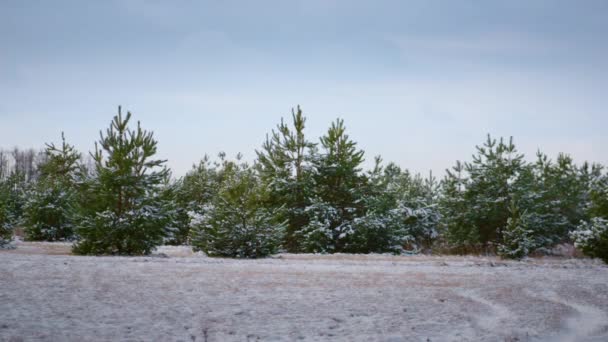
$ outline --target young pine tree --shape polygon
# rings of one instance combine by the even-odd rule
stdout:
[[[452,172],[448,173],[448,177],[444,182],[443,216],[449,241],[455,245],[465,249],[480,247],[487,247],[491,244],[495,245],[502,242],[503,231],[511,214],[509,209],[511,202],[519,187],[517,183],[525,165],[522,155],[518,153],[512,140],[505,142],[502,138],[498,141],[488,136],[483,146],[477,146],[477,154],[473,156],[473,162],[464,164],[464,170],[461,166],[454,170],[459,176]],[[462,171],[465,171],[468,178],[463,178]]]
[[[221,177],[217,194],[207,203],[191,213],[191,226],[192,244],[195,248],[203,251],[210,256],[219,256],[245,258],[255,258],[264,257],[277,252],[284,234],[285,222],[277,221],[277,217],[282,217],[270,208],[266,208],[264,204],[267,200],[268,190],[260,181],[255,169],[237,159],[237,161],[224,161],[221,167],[217,172]]]
[[[175,220],[177,224],[177,228],[176,233],[169,243],[174,244],[189,244],[191,239],[190,225],[191,217],[189,213],[194,213],[206,205],[210,204],[217,195],[223,179],[223,170],[222,166],[225,162],[225,153],[219,153],[219,161],[211,162],[207,155],[174,185],[173,189],[175,196]]]
[[[80,153],[75,150],[74,146],[67,144],[62,132],[62,144],[60,148],[53,144],[47,144],[46,152],[46,162],[42,164],[39,180],[27,194],[27,200],[24,206],[23,221],[25,236],[27,240],[39,241],[43,240],[50,241],[71,240],[74,235],[71,213],[76,198],[75,187],[75,177],[79,170]]]
[[[468,251],[472,246],[479,244],[479,231],[476,229],[471,229],[473,226],[473,219],[475,214],[469,208],[469,204],[465,198],[468,182],[470,181],[466,174],[465,167],[462,162],[457,161],[455,166],[450,169],[446,170],[446,175],[441,184],[441,195],[439,201],[439,206],[441,214],[441,229],[446,235],[447,240],[462,253]]]
[[[604,169],[601,165],[593,164],[590,169],[588,164],[581,169],[581,174],[587,187],[586,196],[587,201],[586,206],[586,212],[589,218],[580,222],[576,229],[570,233],[570,237],[574,242],[576,247],[580,249],[586,255],[599,258],[608,264],[608,173],[604,173]]]
[[[506,226],[503,230],[503,238],[497,249],[497,253],[504,258],[515,259],[520,259],[525,257],[534,250],[538,248],[538,235],[534,227],[527,212],[521,212],[516,203],[516,200],[512,200],[510,208],[510,216],[507,220]]]
[[[365,215],[355,218],[354,223],[355,230],[350,238],[349,247],[359,252],[389,252],[396,253],[417,251],[424,247],[429,247],[437,235],[438,212],[436,206],[437,185],[432,175],[427,180],[419,176],[412,177],[407,170],[403,171],[397,166],[391,163],[385,167],[381,167],[381,159],[376,156],[376,163],[374,168],[368,175],[364,194],[361,200],[365,209]]]
[[[13,228],[21,222],[22,218],[24,202],[25,202],[25,192],[28,186],[28,185],[22,172],[13,171],[9,176],[3,179],[0,179],[0,246],[6,245],[12,240]]]
[[[574,242],[575,246],[582,251],[585,255],[602,259],[606,263],[608,264],[608,220],[601,217],[594,217],[588,222],[582,221],[575,231],[570,233],[570,236]]]
[[[123,117],[120,107],[105,135],[100,132],[100,139],[93,154],[95,169],[93,175],[80,184],[77,212],[75,216],[76,232],[80,239],[73,248],[76,254],[107,254],[138,255],[150,253],[154,248],[162,243],[169,233],[167,228],[171,215],[169,204],[164,196],[159,196],[169,172],[163,165],[166,161],[153,159],[157,149],[157,141],[153,138],[153,133],[143,130],[138,122],[135,129],[129,129],[130,113]]]
[[[0,178],[0,248],[6,246],[12,239],[13,223],[13,219],[11,214],[10,201],[10,190],[7,185],[5,180]]]
[[[364,214],[364,209],[361,197],[366,181],[360,167],[364,159],[364,152],[358,149],[355,142],[350,139],[346,133],[343,120],[337,119],[331,126],[325,135],[320,140],[322,151],[313,157],[313,165],[314,197],[305,211],[308,216],[309,221],[297,235],[302,244],[304,251],[311,252],[331,252],[356,251],[355,246],[349,246],[349,238],[354,232],[353,219]]]
[[[310,204],[309,198],[311,194],[312,173],[311,169],[312,151],[316,145],[307,140],[304,134],[306,119],[298,105],[297,110],[292,110],[292,128],[282,120],[275,130],[271,131],[271,136],[266,138],[261,150],[256,151],[258,158],[257,167],[261,176],[261,180],[269,190],[267,206],[276,209],[281,208],[285,210],[276,210],[283,216],[276,220],[287,220],[288,224],[283,245],[290,252],[297,252],[302,250],[296,235],[308,222],[308,217],[305,212],[305,208]]]
[[[349,237],[347,251],[363,253],[384,253],[388,252],[397,254],[403,252],[405,244],[414,243],[414,238],[405,221],[408,215],[399,208],[404,173],[395,164],[389,164],[386,168],[381,165],[381,159],[378,155],[375,159],[375,166],[367,175],[367,181],[360,201],[364,209],[362,215],[355,217],[352,224],[353,232]]]
[[[586,211],[588,216],[592,218],[597,217],[608,219],[608,175],[603,166],[596,164],[591,166],[591,170],[587,176],[587,195],[588,201],[586,205]]]
[[[519,177],[518,186],[518,205],[522,211],[526,212],[526,218],[534,237],[537,248],[550,247],[568,239],[568,233],[574,229],[580,220],[584,218],[584,188],[577,168],[570,157],[560,154],[554,164],[546,155],[539,152],[535,163],[524,167]]]

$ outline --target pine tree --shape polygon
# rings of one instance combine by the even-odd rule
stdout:
[[[608,173],[604,173],[604,167],[600,165],[596,164],[591,166],[591,170],[587,176],[587,195],[588,201],[586,205],[586,211],[589,217],[598,217],[608,219]]]
[[[382,160],[378,155],[375,159],[375,167],[368,172],[366,184],[360,200],[364,210],[363,214],[354,218],[352,224],[354,231],[349,237],[345,251],[364,253],[384,253],[388,252],[398,254],[404,252],[404,245],[415,243],[415,239],[407,222],[411,218],[409,208],[402,206],[401,198],[403,194],[403,186],[404,174],[399,167],[390,163],[386,168],[381,165]]]
[[[163,165],[166,161],[152,159],[157,150],[157,141],[153,138],[153,133],[143,130],[138,121],[136,129],[128,128],[132,113],[128,113],[124,118],[119,107],[118,113],[113,120],[105,135],[101,132],[99,141],[92,156],[95,162],[95,174],[79,185],[78,209],[75,216],[78,235],[80,239],[74,247],[74,252],[80,254],[112,254],[135,255],[150,253],[156,246],[160,245],[169,234],[168,225],[171,218],[170,208],[165,198],[159,195],[170,172]]]
[[[175,200],[175,211],[176,233],[168,243],[175,244],[186,244],[190,243],[191,236],[190,231],[190,224],[191,218],[189,213],[194,212],[203,207],[211,203],[218,193],[223,180],[223,170],[222,166],[225,162],[225,153],[219,153],[219,161],[211,162],[207,155],[184,176],[172,186]]]
[[[430,246],[438,236],[438,227],[439,213],[436,205],[438,190],[438,185],[432,174],[426,180],[419,176],[412,177],[407,170],[403,171],[393,163],[389,163],[385,168],[381,166],[381,157],[376,157],[375,167],[368,175],[364,194],[361,199],[366,214],[354,219],[354,232],[351,236],[349,243],[349,249],[358,252],[390,252],[394,253],[415,252]]]
[[[560,154],[555,164],[545,155],[539,152],[536,163],[523,167],[514,191],[518,194],[518,205],[522,211],[526,211],[526,218],[534,237],[537,248],[547,248],[568,239],[568,233],[574,229],[580,220],[584,218],[584,209],[581,205],[584,201],[584,184],[581,180],[580,174],[578,169],[570,157]]]
[[[516,203],[516,200],[512,200],[510,208],[510,216],[507,220],[506,226],[503,230],[503,240],[499,245],[497,250],[498,254],[505,258],[516,259],[520,259],[525,257],[538,248],[537,239],[534,223],[530,222],[529,215],[525,212],[521,213]]]
[[[4,179],[0,179],[0,248],[6,246],[12,240],[12,236],[13,226],[12,221],[10,203],[10,190]]]
[[[580,170],[581,177],[586,188],[585,195],[585,209],[587,216],[586,220],[582,220],[575,230],[570,233],[570,237],[574,242],[576,247],[580,249],[586,255],[599,258],[608,264],[608,173],[604,173],[604,167],[598,164],[589,165],[585,164]]]
[[[28,184],[25,180],[24,174],[13,170],[8,177],[4,179],[0,179],[0,246],[6,245],[11,241],[14,227],[21,223],[25,198],[25,191],[27,190]]]
[[[305,213],[305,208],[310,205],[311,186],[312,178],[311,166],[312,154],[315,145],[307,140],[304,133],[306,120],[299,105],[296,110],[292,110],[292,127],[288,126],[282,119],[276,130],[271,131],[271,136],[267,136],[261,150],[256,151],[258,158],[257,165],[262,181],[269,188],[268,206],[275,209],[281,208],[285,209],[275,211],[285,216],[276,220],[287,220],[288,224],[283,245],[290,252],[299,252],[301,248],[296,237],[297,233],[308,223],[308,217]]]
[[[608,263],[608,220],[601,217],[594,217],[588,222],[582,222],[575,231],[571,232],[571,237],[574,242],[576,247],[583,251],[584,254],[591,257],[596,257],[601,259],[606,263]]]
[[[518,154],[512,139],[506,143],[502,138],[498,141],[488,136],[483,146],[476,146],[477,154],[473,156],[473,161],[455,170],[460,173],[466,170],[466,179],[460,179],[452,173],[448,173],[448,177],[444,182],[444,223],[448,230],[448,239],[455,245],[467,248],[479,246],[486,248],[502,242],[504,228],[510,216],[509,207],[518,187],[517,183],[525,165],[522,154]]]
[[[305,211],[309,218],[309,222],[297,235],[301,242],[305,251],[312,252],[340,252],[349,250],[348,243],[349,236],[354,233],[353,219],[364,214],[364,209],[361,202],[362,190],[365,185],[366,180],[360,167],[364,159],[364,152],[358,149],[355,142],[350,139],[346,133],[343,120],[337,119],[331,126],[327,132],[320,140],[322,149],[321,153],[314,153],[313,166],[314,196]]]
[[[439,200],[439,206],[442,218],[441,223],[441,230],[445,232],[447,240],[462,252],[466,252],[473,246],[479,243],[480,238],[478,229],[472,229],[473,225],[473,221],[475,213],[470,210],[469,204],[466,198],[469,179],[466,174],[464,164],[458,160],[455,166],[450,170],[446,170],[446,175],[441,186],[441,196]]]
[[[224,161],[218,173],[222,177],[217,194],[212,200],[195,211],[191,212],[192,245],[197,249],[203,251],[210,256],[219,256],[245,258],[256,258],[263,257],[277,252],[283,237],[285,222],[280,222],[276,220],[279,215],[264,206],[268,196],[267,189],[261,182],[254,169],[245,163],[240,163],[240,158],[235,162]]]
[[[27,200],[24,206],[23,222],[26,239],[38,241],[43,240],[49,241],[68,240],[72,239],[74,234],[71,218],[71,212],[75,199],[75,181],[76,175],[79,170],[79,161],[81,156],[72,145],[67,144],[62,132],[62,144],[60,148],[52,144],[47,144],[46,155],[46,161],[41,167],[41,174],[38,181],[27,194]]]

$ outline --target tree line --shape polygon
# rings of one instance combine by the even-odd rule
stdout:
[[[567,154],[560,154],[553,160],[539,151],[534,162],[528,162],[516,148],[512,139],[495,139],[489,136],[475,151],[471,160],[456,163],[440,181],[430,173],[425,178],[375,156],[372,169],[363,170],[365,153],[348,134],[343,120],[336,119],[319,139],[310,139],[306,134],[306,119],[300,107],[293,110],[288,121],[282,119],[256,151],[256,160],[247,164],[240,155],[230,159],[222,152],[213,160],[206,156],[183,177],[174,180],[164,160],[156,159],[157,143],[152,131],[144,130],[139,122],[133,125],[131,112],[125,115],[119,111],[86,158],[63,138],[60,145],[48,144],[43,152],[16,149],[10,153],[0,151],[0,245],[9,243],[14,227],[23,227],[25,239],[37,241],[74,241],[73,251],[78,254],[142,255],[162,244],[189,244],[211,256],[256,258],[284,251],[294,253],[414,253],[426,251],[445,253],[494,253],[507,258],[522,258],[532,254],[547,254],[556,244],[572,242],[587,255],[608,260],[608,175],[603,165],[584,163],[578,166]]]

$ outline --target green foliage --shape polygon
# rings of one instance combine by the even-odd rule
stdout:
[[[571,237],[574,242],[576,247],[582,250],[584,254],[588,256],[602,259],[606,263],[608,263],[608,220],[600,217],[594,217],[588,222],[583,221],[576,230],[571,233]]]
[[[41,175],[39,180],[27,193],[27,200],[24,206],[23,222],[26,239],[36,241],[53,241],[70,240],[74,238],[73,224],[71,218],[72,208],[76,199],[75,186],[76,175],[79,170],[79,161],[81,156],[74,147],[66,143],[65,138],[62,132],[62,144],[60,148],[52,144],[47,144],[46,155],[46,162],[41,167]]]
[[[219,161],[211,162],[207,155],[183,177],[174,184],[171,188],[174,193],[175,203],[175,211],[174,220],[176,228],[175,233],[168,243],[177,245],[182,244],[189,244],[191,239],[190,228],[190,222],[191,218],[188,212],[195,212],[200,208],[211,203],[213,199],[217,196],[221,184],[223,180],[223,170],[222,166],[225,162],[225,153],[219,153]]]
[[[534,252],[543,252],[556,244],[572,239],[589,255],[605,258],[605,228],[608,215],[608,176],[602,166],[585,164],[579,168],[568,155],[561,154],[553,161],[539,151],[535,163],[526,163],[511,140],[488,138],[477,150],[471,162],[457,162],[440,184],[431,175],[427,178],[412,174],[391,163],[384,167],[378,156],[373,170],[363,172],[364,153],[348,135],[343,120],[336,120],[316,145],[305,137],[306,120],[299,106],[293,111],[290,124],[282,121],[266,138],[252,167],[240,161],[227,161],[223,152],[216,163],[206,157],[180,180],[172,180],[162,160],[153,159],[157,144],[151,132],[129,128],[130,112],[123,118],[120,110],[105,133],[101,133],[90,163],[84,167],[79,153],[62,138],[62,146],[48,145],[43,156],[32,150],[10,152],[14,161],[12,171],[7,155],[0,151],[0,245],[11,239],[13,227],[23,223],[27,240],[67,240],[78,238],[73,251],[82,254],[147,254],[161,243],[188,244],[213,256],[261,257],[283,250],[290,252],[405,253],[431,249],[437,241],[462,252],[496,252],[506,258],[521,258]]]
[[[403,171],[393,163],[388,164],[386,168],[382,167],[380,157],[376,157],[376,163],[374,169],[368,174],[365,194],[362,198],[362,202],[366,211],[364,215],[354,220],[354,231],[349,242],[349,247],[353,247],[358,252],[383,252],[400,253],[406,251],[405,247],[412,251],[417,251],[422,248],[429,247],[438,235],[437,227],[439,218],[439,213],[436,206],[438,190],[438,185],[432,175],[428,179],[424,179],[418,175],[412,177],[408,171]]]
[[[588,182],[587,184],[588,188],[588,195],[587,212],[590,217],[599,217],[608,218],[608,173],[604,173],[604,167],[596,164],[597,165],[592,165],[591,170],[588,169],[588,165],[585,165],[583,173]]]
[[[308,218],[308,222],[296,235],[306,252],[341,252],[348,249],[353,250],[352,246],[347,248],[349,237],[354,231],[353,220],[357,217],[362,216],[365,212],[361,199],[366,182],[366,177],[362,174],[360,166],[363,161],[363,151],[358,149],[355,142],[346,134],[343,120],[337,119],[331,126],[327,132],[320,140],[322,152],[313,151],[313,158],[312,162],[313,170],[312,180],[314,185],[311,197],[311,204],[304,211]]]
[[[24,212],[23,223],[25,235],[25,239],[31,241],[60,241],[71,240],[74,236],[73,225],[70,218],[71,207],[74,202],[75,196],[73,190],[60,187],[55,184],[40,184],[33,190],[27,191],[28,199],[24,207]]]
[[[4,181],[0,179],[0,248],[6,245],[12,240],[12,231],[13,227],[12,222],[9,194],[7,186]]]
[[[212,200],[195,211],[191,212],[192,245],[197,249],[202,251],[211,256],[218,256],[248,258],[255,258],[264,257],[277,252],[282,239],[286,223],[276,221],[277,214],[263,205],[268,195],[266,187],[262,186],[259,178],[254,169],[248,165],[238,162],[223,161],[221,168],[216,171],[221,177],[217,194]]]
[[[460,248],[468,248],[476,245],[480,242],[479,229],[472,229],[475,213],[471,210],[465,197],[469,180],[466,175],[464,165],[458,160],[456,164],[451,170],[446,170],[446,176],[442,183],[442,192],[439,204],[442,220],[441,219],[442,230],[445,232],[447,240],[452,244]]]
[[[503,240],[499,245],[497,250],[498,254],[504,258],[516,259],[520,259],[527,256],[538,247],[536,243],[534,227],[530,222],[529,215],[525,212],[521,214],[515,202],[513,199],[510,210],[511,216],[508,218],[506,226],[503,231]]]
[[[20,223],[23,209],[24,197],[25,199],[24,192],[27,186],[22,173],[12,173],[7,179],[0,179],[0,246],[4,246],[9,243],[12,239],[13,230],[16,225]]]
[[[536,164],[526,165],[519,176],[517,192],[518,205],[521,210],[526,212],[526,218],[529,226],[533,231],[533,237],[537,248],[546,248],[567,240],[569,232],[576,227],[577,222],[585,218],[584,207],[585,185],[579,169],[575,165],[570,157],[562,154],[559,155],[555,164],[543,154],[538,152]]]
[[[118,115],[114,117],[110,127],[106,130],[106,134],[100,133],[100,138],[93,155],[95,166],[94,174],[79,183],[77,210],[75,216],[76,232],[80,239],[73,249],[76,254],[112,254],[135,255],[148,254],[157,246],[163,243],[165,238],[171,235],[169,229],[172,217],[171,206],[167,198],[161,195],[162,190],[167,181],[168,171],[163,165],[165,161],[152,159],[157,150],[157,143],[153,137],[153,133],[143,130],[138,121],[136,129],[129,129],[130,113],[123,117],[119,106]]]
[[[315,145],[307,140],[304,133],[306,120],[301,109],[298,105],[297,110],[292,110],[292,128],[282,121],[265,141],[261,150],[257,151],[258,160],[256,165],[264,185],[268,188],[269,192],[265,205],[273,209],[283,217],[277,217],[278,221],[287,220],[288,224],[283,245],[288,252],[297,252],[303,249],[296,234],[310,221],[304,210],[311,204],[310,198],[312,187],[312,177],[311,162]],[[284,207],[286,210],[275,210]]]
[[[483,146],[477,146],[477,152],[471,163],[459,164],[452,172],[448,172],[447,178],[444,182],[447,189],[443,215],[449,241],[456,245],[472,245],[479,244],[486,246],[490,243],[501,243],[503,235],[502,229],[506,226],[510,215],[509,206],[512,199],[517,195],[519,176],[524,170],[525,165],[522,154],[518,154],[511,138],[508,143],[501,139],[497,142],[488,135],[487,139]],[[462,172],[466,170],[466,177]]]
[[[477,155],[473,156],[473,162],[463,164],[459,162],[447,175],[442,184],[442,193],[440,205],[443,216],[443,224],[448,241],[466,251],[476,250],[480,247],[499,246],[498,252],[504,256],[518,258],[539,249],[547,248],[568,239],[568,232],[572,231],[578,222],[586,217],[584,205],[587,194],[586,189],[588,182],[583,170],[577,167],[569,156],[560,154],[554,163],[539,151],[536,163],[532,164],[525,163],[522,155],[517,153],[512,141],[505,143],[502,139],[498,142],[489,137],[483,147],[477,147]]]

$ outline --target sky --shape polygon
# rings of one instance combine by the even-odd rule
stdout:
[[[121,105],[159,140],[159,154],[179,177],[206,154],[213,156],[223,150],[230,156],[242,151],[246,159],[253,159],[269,131],[284,117],[289,119],[291,108],[300,105],[307,117],[307,136],[316,143],[335,118],[344,118],[348,133],[366,153],[368,168],[377,154],[415,172],[441,174],[458,160],[470,160],[476,146],[484,142],[486,135],[513,137],[517,148],[532,160],[538,148],[554,157],[560,152],[570,153],[577,162],[590,161],[608,164],[608,1],[432,1],[360,1],[356,0],[254,1],[128,1],[54,1],[0,0],[0,147],[43,147],[45,142],[58,142],[63,130],[68,141],[82,151],[90,151]]]

